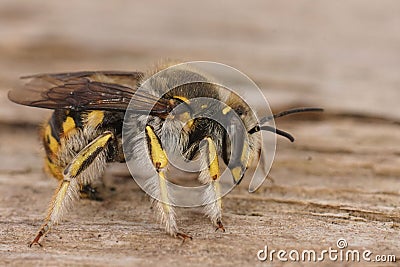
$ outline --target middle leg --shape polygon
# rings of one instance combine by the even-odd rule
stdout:
[[[205,214],[210,218],[213,224],[217,227],[216,230],[221,229],[224,233],[225,231],[224,227],[222,223],[222,207],[220,179],[220,173],[218,155],[216,147],[214,142],[210,137],[206,137],[200,146],[201,155],[202,159],[202,170],[199,177],[200,181],[207,186],[203,198]]]

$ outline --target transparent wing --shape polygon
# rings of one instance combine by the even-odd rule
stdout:
[[[44,74],[23,77],[21,78],[29,81],[22,88],[16,89],[9,92],[8,96],[10,100],[16,103],[29,106],[51,109],[98,110],[117,110],[122,111],[126,110],[132,98],[134,99],[133,109],[139,113],[151,110],[153,114],[163,114],[168,113],[170,109],[168,100],[143,92],[136,93],[139,82],[144,74],[140,72],[97,71],[95,72],[80,72],[66,73]]]

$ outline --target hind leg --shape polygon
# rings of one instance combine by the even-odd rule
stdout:
[[[81,185],[89,184],[93,180],[102,175],[106,164],[106,157],[107,147],[114,138],[114,134],[108,131],[100,135],[80,151],[65,168],[63,174],[63,180],[60,180],[59,184],[54,194],[51,202],[43,225],[34,239],[29,246],[36,244],[42,245],[39,242],[44,235],[49,232],[53,225],[57,224],[61,220],[63,215],[72,205],[75,200],[79,199],[79,194]],[[83,179],[83,177],[87,177],[87,172],[91,172],[97,171],[96,177],[91,177]]]

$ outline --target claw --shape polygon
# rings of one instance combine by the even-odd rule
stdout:
[[[179,232],[176,234],[176,237],[178,237],[182,239],[182,245],[185,241],[185,240],[189,239],[191,240],[193,239],[192,236]]]
[[[217,227],[215,231],[218,231],[220,228],[224,233],[225,231],[225,229],[221,221],[218,220],[217,223]]]
[[[43,233],[40,231],[35,238],[29,245],[29,247],[32,247],[32,245],[36,244],[40,246],[41,247],[43,247],[43,245],[39,243],[40,238],[43,236]]]

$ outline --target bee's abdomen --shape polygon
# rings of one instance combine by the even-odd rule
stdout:
[[[79,112],[70,110],[60,110],[54,111],[52,116],[44,126],[42,132],[43,145],[46,153],[45,164],[45,169],[53,176],[58,179],[63,179],[63,174],[64,169],[71,161],[76,154],[77,154],[87,145],[104,131],[111,131],[117,136],[121,135],[122,127],[122,121],[125,113],[112,112],[97,110]],[[114,161],[119,155],[119,147],[110,146],[110,161]]]
[[[49,120],[44,126],[42,133],[43,139],[43,144],[46,154],[45,167],[49,173],[58,179],[63,179],[62,173],[65,163],[61,162],[58,156],[61,149],[63,149],[62,143],[67,138],[75,133],[82,125],[82,120],[80,114],[75,113],[68,110],[55,110],[52,116]]]

